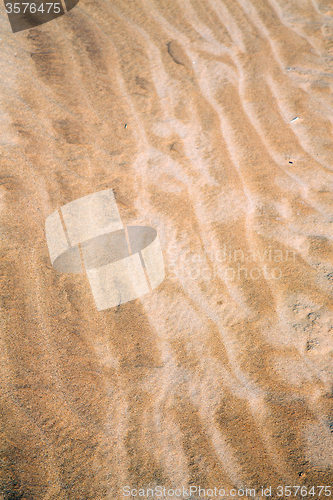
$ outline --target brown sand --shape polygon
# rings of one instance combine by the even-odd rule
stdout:
[[[0,124],[3,292],[3,326],[1,338],[1,449],[0,498],[33,500],[122,500],[123,488],[174,487],[230,488],[272,486],[272,498],[277,498],[277,485],[329,485],[333,480],[333,239],[332,164],[333,8],[330,0],[82,0],[71,13],[42,27],[12,35],[3,4],[1,10]],[[152,226],[158,230],[168,273],[163,284],[150,294],[114,309],[96,312],[86,275],[57,274],[51,267],[44,232],[45,217],[67,202],[107,188],[113,188],[124,224]]]

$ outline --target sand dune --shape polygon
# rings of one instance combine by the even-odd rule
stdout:
[[[255,488],[257,499],[262,488],[272,487],[272,498],[278,498],[278,485],[330,486],[333,479],[333,242],[333,154],[332,131],[333,107],[333,7],[329,0],[121,0],[93,1],[83,0],[67,15],[33,30],[12,34],[5,11],[1,6],[0,110],[3,306],[1,345],[1,445],[0,498],[32,500],[121,500],[126,484],[132,488],[179,487],[225,488],[227,499],[230,488]],[[167,273],[163,284],[149,294],[121,306],[97,312],[86,275],[59,274],[51,266],[44,231],[45,219],[55,210],[74,199],[109,188],[113,189],[124,224],[150,226],[158,230]]]

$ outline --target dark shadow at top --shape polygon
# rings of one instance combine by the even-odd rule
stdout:
[[[33,28],[39,26],[55,19],[65,14],[65,11],[60,0],[57,0],[50,2],[46,0],[20,1],[12,0],[4,0],[4,2],[13,33]],[[73,9],[77,4],[79,0],[65,0],[67,11]]]
[[[65,3],[67,11],[70,11],[72,9],[78,4],[79,0],[65,0]]]

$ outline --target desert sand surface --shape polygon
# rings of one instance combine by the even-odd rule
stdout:
[[[263,498],[260,488],[272,488],[269,498],[287,498],[278,487],[303,485],[303,498],[329,498],[309,488],[333,484],[333,140],[333,3],[327,0],[82,0],[69,14],[37,28],[12,34],[3,3],[0,9],[0,60],[1,248],[2,280],[0,492],[1,500],[90,500],[138,498],[140,488],[185,488],[184,492],[159,498],[232,498],[231,489],[256,488],[254,499]],[[97,312],[86,275],[61,273],[52,268],[44,231],[45,218],[68,202],[108,188],[112,189],[124,224],[151,226],[159,233],[167,277],[154,291],[120,306]],[[225,496],[187,494],[188,487],[225,489]],[[125,486],[138,491],[127,497]]]

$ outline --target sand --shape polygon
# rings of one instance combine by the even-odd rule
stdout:
[[[309,494],[310,486],[331,485],[333,478],[333,201],[333,128],[333,8],[330,0],[82,0],[69,14],[35,29],[12,34],[3,4],[1,8],[0,109],[2,290],[1,377],[1,447],[0,498],[4,500],[118,500],[144,497],[127,496],[127,489],[166,488],[166,498],[178,498],[167,490],[184,487],[181,498],[201,499],[193,487],[225,489],[225,497],[206,494],[206,498],[232,498],[231,489],[255,488],[255,498],[262,498],[261,489],[272,487],[270,498],[280,498],[278,486],[304,486],[306,498],[319,499],[319,490]],[[97,312],[86,274],[62,274],[52,269],[44,231],[46,217],[63,205],[84,196],[112,188],[124,224],[150,226],[159,232],[166,270],[165,281],[151,293],[115,308]]]

